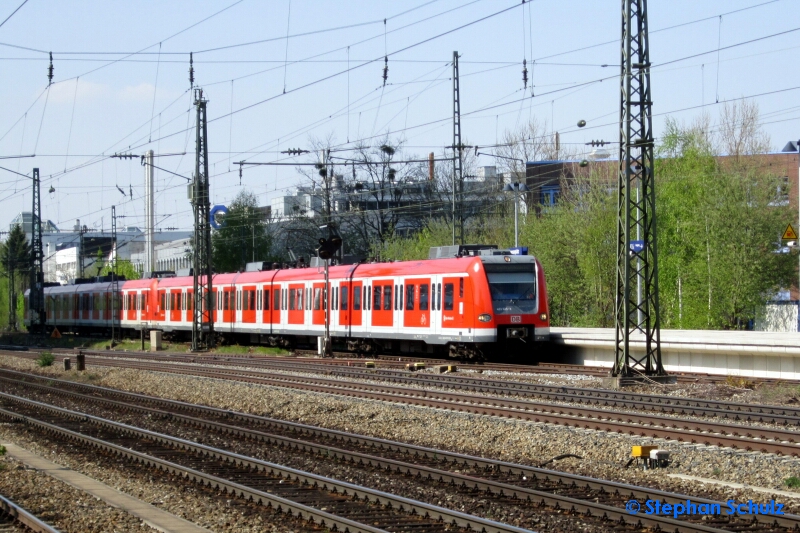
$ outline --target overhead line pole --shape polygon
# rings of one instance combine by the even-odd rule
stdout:
[[[192,351],[208,350],[214,346],[214,314],[215,302],[212,284],[213,271],[212,267],[210,211],[206,107],[208,102],[203,97],[202,89],[195,89],[195,103],[197,111],[196,140],[196,165],[193,183],[189,186],[194,213],[194,226],[193,267]]]
[[[32,330],[43,332],[46,318],[44,295],[43,251],[41,219],[40,180],[39,168],[33,168],[32,231],[29,306]]]
[[[453,51],[453,148],[454,152],[453,157],[452,210],[453,234],[453,245],[464,243],[463,213],[463,145],[461,139],[460,86],[459,80],[458,51]]]
[[[651,90],[648,28],[646,0],[622,0],[621,90],[620,113],[620,151],[618,181],[617,291],[615,308],[616,352],[612,375],[621,379],[644,375],[651,378],[666,376],[661,356],[655,201]],[[634,336],[645,343],[644,354],[634,354],[630,346]]]

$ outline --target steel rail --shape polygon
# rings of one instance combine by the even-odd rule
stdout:
[[[800,409],[789,407],[706,400],[608,390],[527,383],[523,382],[460,375],[418,374],[382,369],[369,370],[338,366],[334,369],[324,364],[296,361],[276,362],[272,359],[256,360],[224,358],[206,362],[213,365],[228,366],[236,365],[298,372],[302,369],[315,372],[373,380],[377,378],[390,382],[455,388],[475,392],[540,398],[559,401],[636,409],[655,409],[661,412],[689,416],[710,416],[751,423],[767,423],[800,426]]]
[[[118,392],[113,390],[89,385],[79,385],[94,392],[91,396],[53,387],[23,382],[16,382],[21,386],[72,396],[94,404],[101,403],[125,410],[163,417],[167,414],[172,421],[180,420],[197,427],[264,442],[351,463],[365,464],[378,468],[435,480],[444,483],[527,500],[561,509],[572,503],[568,497],[560,496],[544,490],[531,488],[419,465],[284,436],[180,414],[175,411],[189,408],[206,416],[218,416],[230,422],[250,420],[259,425],[275,423],[311,434],[335,434],[338,439],[351,441],[355,438],[360,443],[375,448],[387,446],[393,451],[460,465],[469,465],[488,471],[498,471],[536,479],[540,476],[555,479],[562,489],[570,486],[592,490],[596,494],[617,495],[618,499],[656,500],[669,503],[682,503],[689,499],[698,504],[724,504],[714,500],[673,493],[530,467],[365,437],[228,411],[128,393],[118,394],[128,402],[102,398],[96,393]],[[756,521],[774,523],[792,529],[800,528],[800,516],[764,517],[756,515]],[[178,410],[165,410],[131,405],[129,401],[143,400]],[[617,520],[628,515],[618,508],[620,516],[608,517]],[[597,509],[581,509],[580,511],[590,514]],[[672,524],[660,523],[660,528]],[[58,380],[60,384],[72,384]]]
[[[249,375],[245,371],[200,369],[168,363],[154,364],[126,361],[124,366],[95,358],[92,363],[102,366],[121,366],[153,371],[241,381],[303,390],[431,407],[470,413],[521,419],[646,437],[663,438],[712,445],[796,456],[800,454],[800,434],[789,430],[754,427],[600,409],[596,408],[564,406],[530,401],[417,389],[405,389],[401,387],[351,382],[321,378],[280,375]]]
[[[794,444],[800,435],[788,430],[763,428],[607,410],[595,408],[563,406],[531,401],[414,389],[404,389],[400,387],[349,382],[320,378],[277,375],[259,376],[242,371],[210,370],[166,363],[154,364],[124,360],[124,364],[93,358],[91,363],[101,366],[120,366],[145,370],[232,380],[340,395],[424,406],[484,415],[507,417],[603,431],[704,444],[795,456],[800,455],[800,445]]]
[[[0,392],[0,397],[10,402],[28,406],[35,409],[122,433],[129,437],[148,440],[183,451],[216,459],[227,464],[258,471],[267,472],[311,486],[320,487],[329,492],[345,495],[350,498],[402,510],[409,514],[425,517],[432,521],[487,533],[522,533],[528,530],[451,510],[372,489],[283,466],[155,432],[85,414]],[[92,445],[105,448],[171,472],[181,474],[214,486],[220,486],[242,497],[251,498],[258,502],[268,501],[281,506],[292,506],[292,513],[313,516],[314,522],[327,527],[335,526],[350,531],[380,532],[385,531],[322,511],[215,476],[176,464],[46,422],[0,408],[0,413],[8,417],[21,419],[28,423],[65,435]]]
[[[30,530],[36,533],[60,533],[60,531],[52,526],[43,521],[20,506],[5,497],[0,496],[0,510]]]
[[[501,395],[513,395],[605,407],[657,411],[667,414],[702,417],[714,417],[737,422],[771,424],[800,427],[800,409],[792,407],[719,401],[617,391],[530,383],[460,375],[424,374],[410,375],[406,372],[383,369],[360,369],[335,365],[333,369],[330,364],[299,361],[295,359],[263,359],[236,357],[211,357],[205,356],[201,362],[219,366],[245,366],[261,369],[279,369],[296,372],[301,370],[373,380],[377,377],[388,382],[447,387],[481,393],[491,393]],[[110,359],[129,358],[163,361],[163,359],[149,354],[123,355],[108,355],[101,352],[96,356]],[[184,363],[197,362],[198,357],[182,357]]]

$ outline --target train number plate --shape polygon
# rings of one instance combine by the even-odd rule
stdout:
[[[511,323],[521,323],[521,316],[511,316],[510,321],[511,319]]]

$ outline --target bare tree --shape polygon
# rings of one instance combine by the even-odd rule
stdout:
[[[502,143],[497,149],[497,154],[504,157],[498,159],[497,165],[502,172],[507,172],[517,176],[525,176],[525,169],[522,161],[564,160],[574,158],[579,151],[574,148],[556,144],[555,132],[548,132],[547,122],[540,122],[535,116],[527,123],[514,130],[506,130],[503,135]]]
[[[738,160],[739,156],[765,153],[770,150],[770,137],[760,129],[759,118],[759,109],[756,102],[743,100],[724,104],[720,114],[719,133],[718,133],[721,151],[726,155],[733,156]]]

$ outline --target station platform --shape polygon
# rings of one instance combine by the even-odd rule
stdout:
[[[746,331],[670,330],[661,329],[662,362],[668,372],[687,372],[748,377],[800,380],[800,333],[782,333]],[[611,328],[551,328],[551,342],[562,349],[566,362],[610,368],[613,364],[615,349],[615,330]],[[634,336],[631,345],[634,353],[644,353],[644,340],[642,335]]]

